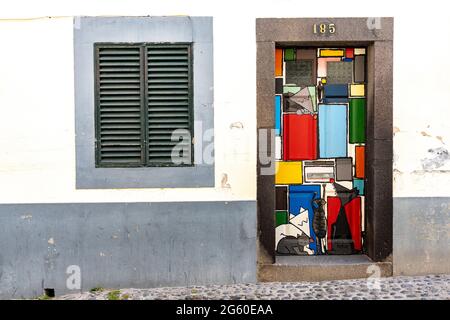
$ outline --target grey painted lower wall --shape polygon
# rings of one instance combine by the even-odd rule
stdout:
[[[417,275],[445,273],[450,274],[450,198],[394,198],[393,263],[394,271],[394,275]]]
[[[70,292],[66,286],[67,268],[72,265],[79,266],[81,271],[81,290],[88,290],[94,287],[117,288],[197,285],[202,284],[223,284],[256,281],[256,201],[234,201],[228,202],[133,203],[35,204],[0,204],[0,298],[31,297],[41,295],[43,288],[54,288],[57,295]]]

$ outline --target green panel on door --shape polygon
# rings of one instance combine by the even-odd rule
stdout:
[[[289,222],[288,212],[286,211],[276,211],[276,226],[282,225],[284,224],[288,224]]]
[[[365,128],[366,120],[366,99],[350,99],[349,108],[349,143],[364,143],[366,140]]]
[[[295,49],[291,48],[289,48],[284,50],[284,61],[295,61],[296,59],[296,53]]]

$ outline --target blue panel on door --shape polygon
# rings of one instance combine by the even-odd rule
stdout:
[[[329,104],[319,104],[319,109],[318,113],[319,121],[319,150],[320,158],[328,158],[347,157],[347,105]]]
[[[324,98],[335,97],[348,97],[348,85],[346,84],[328,84],[324,86]]]
[[[290,185],[289,188],[289,213],[295,215],[299,214],[301,208],[308,210],[310,237],[314,240],[309,244],[309,248],[316,253],[317,251],[316,240],[316,236],[313,229],[312,223],[314,216],[314,207],[312,201],[321,197],[321,185]]]
[[[281,96],[277,95],[275,97],[275,133],[276,135],[280,135],[281,127]]]
[[[314,193],[314,199],[319,199],[321,196],[321,186],[319,185],[290,185],[289,188],[289,193],[297,193],[306,192],[310,193],[310,192]]]
[[[337,97],[333,97],[331,98],[324,98],[323,101],[324,104],[341,103],[349,103],[349,99],[347,98]]]
[[[359,193],[359,195],[364,195],[364,180],[362,179],[354,179],[353,182],[353,188],[357,188]]]

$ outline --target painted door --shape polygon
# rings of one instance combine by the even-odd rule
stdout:
[[[276,171],[275,175],[276,205],[275,215],[276,227],[275,248],[278,255],[356,254],[363,251],[365,164],[366,118],[366,48],[311,48],[291,47],[289,48],[276,48],[275,60],[275,145]]]

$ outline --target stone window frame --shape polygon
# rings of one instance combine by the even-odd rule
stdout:
[[[194,165],[175,167],[143,167],[115,168],[95,167],[95,124],[94,43],[192,43],[193,59],[193,96],[194,122],[200,123],[199,130],[195,127],[194,135],[214,128],[213,95],[213,17],[184,17],[74,17],[74,23],[75,126],[76,142],[76,189],[134,188],[169,188],[214,187],[214,163],[206,163],[202,161],[204,153],[213,149],[214,139],[208,136],[208,141],[202,141],[203,137],[194,137]]]

